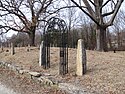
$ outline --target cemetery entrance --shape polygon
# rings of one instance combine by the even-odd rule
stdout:
[[[64,74],[68,73],[68,32],[66,24],[64,20],[58,18],[52,17],[54,18],[49,19],[45,27],[44,32],[43,38],[45,47],[44,48],[43,62],[43,66],[45,69],[50,68],[50,48],[51,46],[58,47],[59,47],[60,51],[59,53],[60,55],[59,69],[59,73],[60,75],[64,75]]]

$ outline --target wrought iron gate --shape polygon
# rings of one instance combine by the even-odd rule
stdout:
[[[65,21],[61,19],[53,17],[54,18],[49,19],[45,27],[44,32],[44,38],[45,48],[44,53],[45,53],[44,55],[43,66],[45,69],[50,68],[50,46],[56,44],[56,46],[60,48],[60,55],[59,70],[59,74],[63,75],[67,73],[68,73],[68,31]],[[56,40],[55,38],[56,36]]]

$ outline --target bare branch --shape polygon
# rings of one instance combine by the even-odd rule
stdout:
[[[27,0],[27,1],[29,4],[30,9],[32,16],[36,16],[33,14],[35,14],[33,8],[33,0]]]
[[[9,30],[19,31],[17,32],[21,32],[30,33],[28,31],[24,30],[24,26],[22,29],[17,29],[10,26],[4,26],[0,25],[0,29],[5,29],[7,33]]]
[[[112,25],[114,20],[116,16],[118,11],[119,11],[121,5],[124,0],[118,0],[120,1],[116,3],[118,4],[116,4],[114,12],[109,22],[105,24],[108,26]]]
[[[66,6],[64,7],[58,8],[54,8],[56,9],[54,12],[50,13],[48,12],[50,15],[58,12],[63,9],[72,8],[77,8],[77,6]],[[79,7],[86,8],[85,6],[81,6]]]
[[[96,4],[91,0],[89,0],[93,6],[96,6]]]
[[[107,0],[101,7],[101,9],[111,1],[112,0]]]
[[[96,21],[96,20],[95,16],[93,16],[87,12],[80,6],[73,0],[70,0],[79,8],[88,16],[99,26],[101,25]]]
[[[87,0],[83,0],[84,4],[86,5],[87,9],[92,16],[95,17],[95,13],[90,5]],[[73,1],[74,1],[75,0],[73,0]]]
[[[54,0],[49,0],[49,2],[46,2],[46,0],[43,0],[42,4],[39,10],[36,15],[37,18],[39,18],[40,14],[45,12],[47,8],[52,2]],[[45,7],[45,5],[46,5],[46,6]]]
[[[0,35],[6,34],[9,30],[4,31],[6,32],[0,32]]]
[[[104,17],[110,15],[114,13],[114,10],[112,10],[112,11],[101,15]]]
[[[13,7],[16,11],[5,7],[4,5],[3,7],[2,1],[1,3],[3,10],[8,12],[8,14],[13,14],[17,16],[23,23],[26,27],[27,28],[28,28],[27,19],[23,13],[18,9],[20,8],[16,9],[17,8],[14,6]],[[19,11],[21,14],[21,15],[17,12]],[[9,6],[11,7],[13,6],[11,6]]]

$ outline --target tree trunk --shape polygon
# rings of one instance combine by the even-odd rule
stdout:
[[[28,35],[29,35],[29,42],[30,46],[35,46],[35,31],[31,31]]]
[[[120,40],[120,32],[117,32],[117,37],[118,49],[121,45]]]
[[[98,51],[102,51],[107,52],[108,51],[107,44],[106,32],[106,28],[102,28],[98,26],[97,25],[96,34],[96,50]]]
[[[107,42],[111,51],[112,47],[113,49],[112,45],[111,40],[111,35],[108,29],[107,30]]]

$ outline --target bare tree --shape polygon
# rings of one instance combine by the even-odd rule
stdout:
[[[114,22],[115,17],[117,14],[119,10],[121,5],[124,0],[79,0],[79,4],[77,1],[78,0],[70,0],[78,7],[87,15],[97,24],[96,31],[96,44],[97,48],[95,48],[99,51],[107,51],[108,49],[107,50],[106,34],[106,28],[112,25],[113,25],[113,20]],[[110,8],[108,12],[107,10],[105,13],[105,9],[106,7]],[[108,16],[107,22],[104,18],[107,17]],[[82,5],[86,6],[84,7],[80,6]]]
[[[6,42],[8,41],[9,43],[13,43],[15,47],[20,46],[18,47],[23,47],[29,44],[28,41],[28,37],[26,33],[18,32],[18,34],[14,35],[16,34],[11,35],[13,36],[9,38],[8,39]]]
[[[3,32],[0,32],[1,34],[7,32],[11,30],[20,32],[24,32],[28,34],[29,36],[30,41],[30,45],[34,46],[35,42],[34,44],[35,36],[35,32],[37,28],[39,25],[39,20],[44,20],[45,18],[44,14],[47,13],[47,9],[53,2],[53,0],[0,0],[0,23],[1,21],[0,27],[2,31],[3,29]]]

